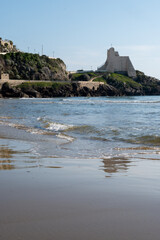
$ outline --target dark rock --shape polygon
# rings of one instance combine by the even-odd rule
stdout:
[[[107,85],[103,84],[105,85],[100,85],[96,92],[98,95],[99,96],[115,96],[119,95],[119,94],[118,90],[114,87],[110,85],[106,84]]]
[[[21,91],[17,89],[12,87],[6,82],[2,85],[1,92],[1,93],[3,97],[17,97],[18,98],[22,96],[22,95]]]
[[[39,92],[32,88],[24,88],[23,91],[23,93],[27,94],[28,96],[32,98],[32,97],[36,98],[40,98],[41,96],[40,92]]]

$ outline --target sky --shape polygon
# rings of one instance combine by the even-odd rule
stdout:
[[[119,52],[120,56],[129,56],[136,70],[140,70],[146,74],[160,79],[160,13],[159,15],[160,4],[160,0],[68,0],[6,0],[4,1],[0,0],[1,11],[0,14],[0,38],[12,40],[21,51],[42,54],[42,45],[44,54],[51,57],[61,58],[65,63],[68,71],[73,71],[79,69],[89,70],[91,69],[95,70],[106,61],[107,54],[107,50],[112,46]]]

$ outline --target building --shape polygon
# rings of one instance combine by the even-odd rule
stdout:
[[[4,81],[8,81],[9,79],[9,74],[5,73],[1,73],[1,80]]]
[[[128,75],[128,76],[133,78],[136,77],[136,72],[131,62],[129,57],[127,56],[119,56],[119,53],[116,51],[115,51],[113,47],[109,49],[107,53],[107,59],[104,65],[103,65],[96,70],[98,71],[116,73]]]

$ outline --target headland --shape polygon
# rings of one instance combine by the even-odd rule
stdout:
[[[44,55],[20,52],[13,43],[12,41],[5,42],[1,40],[0,45],[1,54],[0,55],[0,72],[1,76],[0,85],[0,97],[19,97],[17,98],[26,97],[40,97],[44,98],[49,97],[62,97],[85,96],[123,96],[156,95],[160,95],[160,80],[147,76],[143,73],[135,70],[129,57],[118,56],[120,54],[113,49],[115,48],[110,48],[107,53],[107,59],[105,63],[95,71],[90,70],[88,71],[79,70],[76,72],[67,72],[65,63],[60,58],[50,58]]]

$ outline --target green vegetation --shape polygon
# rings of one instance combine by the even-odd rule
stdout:
[[[107,77],[106,79],[107,83],[116,87],[121,87],[126,86],[134,88],[136,88],[136,89],[141,87],[143,86],[139,83],[138,83],[132,79],[124,75],[114,73],[110,73]]]
[[[76,73],[72,74],[71,79],[73,81],[88,81],[97,76],[98,78],[99,73],[91,72],[87,72],[83,73]]]
[[[82,75],[83,76],[85,74],[79,73],[75,73],[73,74],[72,75],[72,81],[80,81],[77,79],[80,79]]]
[[[72,78],[71,76],[72,81],[88,81],[92,79],[92,78],[96,78],[92,80],[94,81],[92,82],[102,82],[107,83],[114,86],[114,87],[118,88],[131,87],[137,89],[143,86],[139,83],[135,81],[131,78],[127,77],[127,76],[115,73],[102,73],[98,72],[94,73],[93,72],[89,72],[87,73],[78,73],[72,74]],[[98,76],[97,77],[97,78],[94,77]]]
[[[58,89],[63,86],[70,85],[70,83],[65,82],[67,83],[61,82],[63,83],[58,82],[54,82],[50,81],[51,82],[44,81],[42,82],[25,82],[21,84],[16,86],[18,88],[24,89],[35,88],[33,89],[38,88],[51,88]]]
[[[102,76],[101,77],[97,77],[97,78],[92,81],[94,82],[102,82],[106,83],[106,79]]]
[[[21,52],[16,52],[12,53],[8,53],[5,55],[0,55],[0,61],[3,65],[1,70],[9,74],[11,79],[15,79],[36,80],[64,80],[68,79],[67,73],[66,71],[66,67],[64,63],[61,59],[51,59],[44,55],[43,56],[39,56],[38,54],[25,53]]]
[[[91,72],[86,73],[91,77],[96,77],[97,75],[97,73]]]
[[[90,80],[90,76],[86,73],[76,73],[72,74],[71,80],[74,81],[89,81]]]

